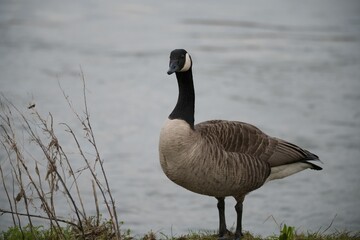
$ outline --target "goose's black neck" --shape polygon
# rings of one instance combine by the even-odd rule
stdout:
[[[192,129],[194,128],[194,120],[195,98],[195,94],[193,82],[192,70],[191,67],[188,71],[184,72],[176,72],[176,74],[179,90],[178,100],[176,105],[174,109],[170,115],[169,114],[169,119],[180,119],[185,121],[189,124]]]

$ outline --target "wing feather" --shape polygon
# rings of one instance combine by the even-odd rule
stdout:
[[[195,126],[195,130],[199,132],[203,138],[207,140],[209,143],[221,148],[227,152],[245,154],[251,156],[252,158],[268,162],[271,167],[275,167],[300,162],[308,163],[312,169],[321,170],[322,168],[309,161],[319,161],[318,156],[291,143],[285,141],[278,138],[274,138],[269,136],[253,125],[242,122],[235,121],[215,120],[200,123]]]

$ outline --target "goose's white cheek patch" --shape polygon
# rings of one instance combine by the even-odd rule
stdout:
[[[188,53],[186,53],[185,58],[185,63],[183,67],[180,71],[180,72],[184,72],[189,70],[192,64],[191,59]]]

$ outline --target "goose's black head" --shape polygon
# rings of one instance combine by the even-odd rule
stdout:
[[[192,65],[192,61],[190,56],[185,49],[176,49],[172,51],[170,55],[169,69],[167,72],[169,75],[175,72],[184,72],[189,71]]]

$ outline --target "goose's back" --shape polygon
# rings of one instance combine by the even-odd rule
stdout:
[[[270,167],[275,167],[300,162],[304,162],[314,160],[318,160],[318,156],[293,144],[278,138],[272,137],[266,134],[256,127],[247,123],[236,121],[213,120],[200,123],[196,125],[196,129],[209,143],[213,143],[228,152],[233,152],[246,154],[269,163]],[[313,164],[314,169],[320,170],[321,168]]]
[[[198,123],[195,127],[196,131],[198,131],[204,139],[206,139],[210,145],[213,145],[223,149],[224,151],[229,152],[239,153],[246,154],[258,158],[268,159],[272,155],[277,143],[270,137],[254,126],[243,122],[236,121],[214,120]]]

